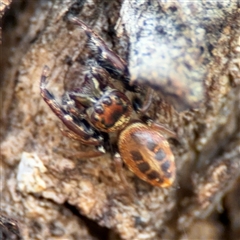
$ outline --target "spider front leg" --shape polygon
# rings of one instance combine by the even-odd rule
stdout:
[[[96,150],[86,151],[83,152],[79,151],[75,152],[64,149],[64,150],[56,148],[55,151],[62,154],[68,156],[66,157],[75,158],[91,158],[98,157],[104,154],[106,154],[105,148],[101,145],[97,146],[96,145]],[[73,132],[68,130],[69,129],[60,128],[60,132],[61,131],[63,135],[67,137],[75,140],[78,141],[82,142],[82,140],[78,135]]]
[[[72,16],[69,16],[68,18],[70,22],[71,22],[79,26],[84,30],[90,41],[91,45],[90,45],[92,50],[96,53],[96,58],[99,65],[108,71],[110,75],[114,78],[122,81],[125,87],[128,91],[137,92],[139,92],[139,87],[135,85],[131,85],[130,82],[130,78],[129,71],[127,65],[127,63],[120,57],[111,50],[105,43],[103,39],[99,36],[83,22],[77,18]]]
[[[122,76],[126,76],[128,75],[128,71],[127,66],[124,60],[122,59],[117,55],[109,48],[107,46],[104,42],[102,38],[92,31],[87,25],[77,18],[72,16],[69,16],[69,20],[73,23],[79,26],[84,30],[90,41],[92,45],[92,50],[96,52],[98,56],[97,60],[100,66],[101,66],[114,75],[118,78]]]
[[[67,112],[72,115],[76,117],[76,118],[83,119],[85,118],[86,120],[86,114],[81,110],[76,107],[76,104],[74,100],[70,97],[69,92],[68,92],[64,93],[64,94],[62,98],[62,105]]]
[[[44,100],[55,114],[63,123],[71,134],[64,134],[67,135],[67,136],[78,140],[84,144],[90,145],[99,146],[103,144],[103,137],[88,124],[88,122],[84,119],[79,118],[73,115],[69,112],[64,109],[64,107],[57,102],[53,94],[46,88],[47,82],[46,80],[48,76],[49,72],[49,68],[46,66],[44,66],[41,77],[40,85],[41,95],[42,96]]]

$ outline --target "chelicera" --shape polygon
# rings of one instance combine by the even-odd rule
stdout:
[[[96,150],[85,156],[92,157],[99,156],[105,153],[105,142],[104,133],[118,132],[118,152],[114,155],[115,162],[119,163],[122,159],[130,170],[141,179],[149,183],[154,186],[165,187],[171,186],[175,178],[175,166],[174,157],[172,153],[168,142],[161,132],[164,132],[171,136],[175,136],[175,134],[162,126],[151,121],[142,121],[131,117],[133,109],[131,102],[125,94],[114,87],[109,80],[109,75],[122,81],[126,89],[137,92],[138,86],[130,86],[127,64],[106,45],[103,40],[81,21],[74,17],[69,18],[71,22],[78,25],[85,31],[93,46],[92,48],[97,54],[97,59],[98,65],[90,67],[89,71],[85,76],[80,88],[65,92],[62,98],[62,103],[57,102],[54,95],[47,89],[47,79],[49,72],[49,68],[45,66],[42,73],[40,84],[41,95],[44,100],[63,123],[66,128],[61,130],[63,134],[68,137],[79,141],[84,144],[96,146]],[[146,111],[151,102],[150,90],[145,105],[137,110],[141,112]]]

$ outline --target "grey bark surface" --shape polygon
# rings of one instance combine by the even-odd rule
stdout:
[[[20,232],[15,231],[15,238],[9,233],[9,239],[51,239],[208,239],[238,239],[240,226],[240,212],[239,201],[240,183],[240,11],[238,1],[219,1],[213,2],[199,1],[196,5],[187,3],[158,1],[69,1],[26,1],[11,3],[3,18],[3,36],[0,65],[2,78],[1,83],[1,195],[0,207],[2,235],[7,234],[7,219],[18,227]],[[62,124],[41,98],[39,86],[43,65],[48,65],[51,70],[48,88],[60,99],[65,90],[77,85],[82,80],[87,68],[87,61],[94,58],[86,37],[82,30],[66,21],[66,16],[69,12],[77,16],[101,36],[112,49],[128,62],[132,80],[160,88],[154,94],[154,100],[147,114],[156,122],[162,124],[177,133],[179,140],[169,140],[176,162],[177,174],[175,184],[168,188],[153,187],[139,179],[124,166],[124,173],[131,187],[136,193],[136,200],[131,200],[114,167],[111,151],[101,157],[90,159],[71,159],[62,154],[68,152],[90,151],[92,148],[62,136],[59,128]],[[184,97],[178,88],[187,85],[194,89],[194,97],[201,100],[197,109],[181,111],[175,110],[182,106],[176,96]],[[174,84],[171,88],[161,91],[166,84],[164,79],[169,77]],[[202,58],[198,57],[196,49],[201,47],[203,53]],[[164,35],[161,43],[156,42],[159,33]],[[185,31],[177,33],[182,29],[172,26],[179,23]],[[194,42],[182,41],[189,38],[189,34],[193,36]],[[171,60],[176,57],[172,68],[168,64]],[[165,24],[169,28],[166,34],[162,28]],[[118,82],[114,82],[119,89],[124,90]],[[128,92],[127,94],[131,100],[134,94]],[[158,78],[163,79],[163,87],[159,82]],[[173,41],[167,42],[169,35]],[[157,26],[154,31],[150,26]]]

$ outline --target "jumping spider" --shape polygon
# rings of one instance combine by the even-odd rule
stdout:
[[[61,129],[64,135],[79,141],[84,144],[95,146],[97,150],[87,157],[99,156],[105,153],[104,140],[104,133],[118,132],[118,153],[114,155],[115,162],[121,162],[122,158],[128,168],[140,178],[154,186],[165,187],[171,186],[175,178],[175,166],[174,157],[169,146],[168,142],[159,131],[163,131],[172,136],[176,135],[162,126],[150,121],[144,122],[140,120],[132,120],[131,115],[133,110],[131,102],[125,94],[117,89],[108,81],[109,75],[118,79],[122,80],[127,89],[131,91],[136,91],[137,86],[129,86],[129,77],[127,65],[122,59],[106,46],[102,39],[81,21],[74,17],[70,17],[70,21],[75,24],[79,25],[86,33],[95,49],[98,54],[97,59],[99,66],[91,66],[89,73],[85,75],[84,81],[80,88],[73,91],[67,92],[63,95],[61,104],[56,101],[54,96],[46,87],[49,68],[45,66],[42,73],[40,85],[41,93],[42,97],[52,110],[59,118],[67,128],[67,130]],[[151,97],[147,97],[146,105],[140,111],[147,110],[151,102]],[[106,71],[100,67],[105,67]]]

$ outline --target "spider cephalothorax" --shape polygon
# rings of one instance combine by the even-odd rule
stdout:
[[[71,99],[75,101],[78,106],[81,105],[85,108],[84,110],[91,125],[95,128],[100,131],[107,132],[114,132],[120,130],[126,126],[129,121],[132,110],[131,104],[129,100],[124,93],[114,88],[107,80],[107,74],[101,75],[96,66],[94,69],[91,68],[90,74],[88,74],[82,87],[76,91],[72,91],[67,93]],[[105,76],[105,82],[100,82]]]
[[[86,74],[81,87],[65,93],[62,98],[62,104],[58,103],[52,93],[47,88],[47,84],[46,80],[49,69],[45,65],[41,79],[41,95],[56,115],[60,118],[67,128],[78,135],[78,140],[86,144],[97,145],[102,143],[101,132],[115,132],[124,128],[129,122],[132,109],[130,101],[123,92],[116,89],[108,82],[107,73],[102,71],[102,70],[98,72],[98,67],[91,67],[89,73]],[[88,138],[86,135],[92,136]],[[104,79],[104,81],[100,80]]]

